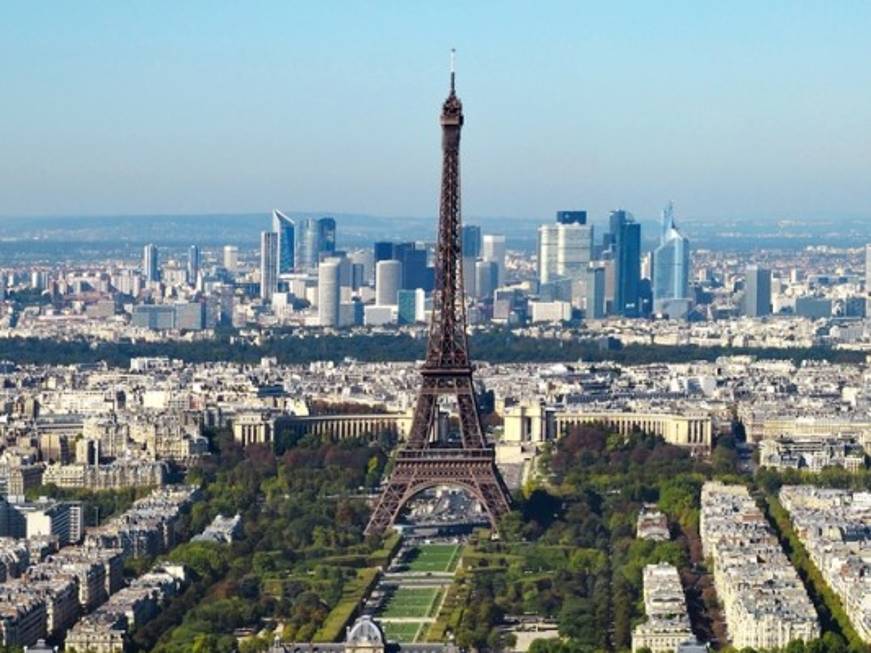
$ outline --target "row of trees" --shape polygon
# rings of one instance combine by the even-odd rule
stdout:
[[[0,360],[37,364],[64,364],[104,362],[116,366],[126,366],[133,356],[167,356],[192,362],[228,361],[255,364],[264,356],[276,357],[283,364],[329,361],[339,362],[349,357],[372,362],[421,360],[425,354],[425,341],[406,334],[379,334],[352,336],[309,335],[304,337],[277,335],[256,345],[237,339],[235,335],[221,332],[212,340],[156,343],[141,342],[91,343],[85,340],[60,341],[34,338],[11,338],[0,340]],[[631,345],[620,348],[601,347],[593,341],[546,339],[515,335],[508,331],[474,333],[471,339],[471,347],[476,359],[496,363],[526,362],[599,361],[639,364],[704,360],[712,361],[722,356],[745,354],[771,359],[803,360],[827,360],[846,363],[858,363],[864,360],[862,353],[821,347],[788,349],[642,345]]]

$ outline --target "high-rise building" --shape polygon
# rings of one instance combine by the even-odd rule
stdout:
[[[609,247],[610,255],[613,264],[611,268],[613,276],[613,299],[612,312],[627,317],[637,317],[640,313],[640,302],[639,298],[641,257],[641,227],[626,210],[616,210],[611,212],[609,219],[610,235],[604,240]]]
[[[759,317],[771,314],[771,274],[770,270],[754,265],[749,267],[746,272],[744,306],[744,314],[751,317]]]
[[[564,210],[556,212],[556,222],[559,224],[571,224],[586,225],[587,221],[587,212],[584,210]]]
[[[319,325],[324,326],[339,326],[340,314],[340,276],[341,260],[337,258],[327,258],[322,261],[318,268],[318,307]]]
[[[270,301],[277,288],[278,262],[278,234],[270,231],[261,232],[260,261],[260,298],[265,301]]]
[[[498,267],[496,262],[480,260],[475,262],[475,291],[474,295],[477,299],[482,300],[490,299],[492,301],[494,292],[498,285]]]
[[[374,258],[374,262],[376,265],[379,261],[386,260],[391,260],[395,258],[394,253],[394,243],[385,241],[374,242],[373,254]]]
[[[484,234],[482,238],[481,257],[484,261],[491,261],[496,263],[498,268],[498,275],[497,284],[502,285],[505,281],[506,239],[504,235]]]
[[[200,253],[198,245],[190,245],[188,252],[188,262],[187,267],[188,283],[191,285],[196,285],[199,274],[200,266]]]
[[[236,274],[238,267],[238,247],[233,245],[226,245],[223,249],[223,267],[232,274]]]
[[[673,207],[670,203],[662,213],[662,227],[659,246],[653,251],[652,266],[652,285],[654,312],[671,314],[667,309],[667,304],[676,300],[687,300],[687,308],[689,299],[690,257],[689,240],[679,232],[674,223]]]
[[[278,274],[285,274],[293,272],[295,264],[295,226],[294,221],[278,210],[273,210],[272,217],[272,231],[276,233],[278,238]]]
[[[396,305],[398,291],[401,287],[402,273],[402,264],[397,260],[384,260],[376,263],[376,304],[380,306],[389,306]]]
[[[298,270],[303,271],[312,271],[316,269],[321,258],[336,253],[336,221],[330,217],[318,218],[308,218],[300,221],[295,231],[296,241],[295,263]]]
[[[585,293],[585,315],[586,319],[602,319],[605,315],[605,267],[595,267],[587,270],[586,274]]]
[[[481,227],[474,225],[464,225],[461,230],[462,236],[462,254],[463,258],[470,258],[475,259],[481,255],[482,241],[482,236]]]
[[[538,270],[540,283],[547,283],[560,279],[580,280],[592,259],[593,227],[579,222],[560,222],[550,225],[540,225],[538,233]]]
[[[414,242],[395,244],[394,251],[394,258],[402,264],[402,276],[401,285],[403,289],[413,290],[417,288],[421,288],[431,291],[432,283],[430,282],[431,276],[427,267],[427,253],[425,249],[418,247]]]
[[[424,321],[425,313],[425,293],[422,288],[411,290],[400,289],[397,294],[397,318],[399,324],[411,324]]]
[[[326,217],[318,219],[319,241],[319,247],[318,251],[319,255],[330,255],[336,252],[336,222],[334,218],[330,217]]]
[[[148,244],[144,246],[143,255],[143,273],[148,283],[157,282],[160,278],[158,251],[157,247],[153,244]]]

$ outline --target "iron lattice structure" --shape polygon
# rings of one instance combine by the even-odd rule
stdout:
[[[393,524],[403,507],[413,496],[426,489],[441,485],[459,486],[471,494],[483,507],[495,529],[497,519],[510,508],[510,495],[496,467],[494,453],[485,440],[473,385],[473,370],[468,349],[462,267],[459,156],[460,133],[463,123],[462,104],[455,92],[454,73],[452,69],[450,94],[443,105],[441,117],[443,161],[434,293],[426,360],[421,370],[422,383],[417,399],[409,438],[397,454],[393,470],[366,527],[366,535],[380,533]],[[453,396],[456,400],[461,435],[460,446],[441,446],[433,440],[435,425],[441,396]]]

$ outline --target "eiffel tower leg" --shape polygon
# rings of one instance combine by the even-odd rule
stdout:
[[[365,535],[378,535],[394,523],[395,519],[403,505],[410,485],[405,481],[397,478],[394,473],[379,497],[378,501],[365,530]]]

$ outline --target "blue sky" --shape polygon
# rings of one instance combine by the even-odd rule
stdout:
[[[266,211],[273,207],[393,215],[434,215],[437,205],[439,162],[438,109],[447,89],[448,49],[458,49],[458,89],[467,111],[462,153],[465,215],[548,217],[558,208],[587,208],[597,216],[619,205],[652,217],[668,199],[675,199],[678,216],[758,217],[871,216],[871,2],[835,2],[356,2],[32,1],[5,0],[0,11],[0,215]]]

